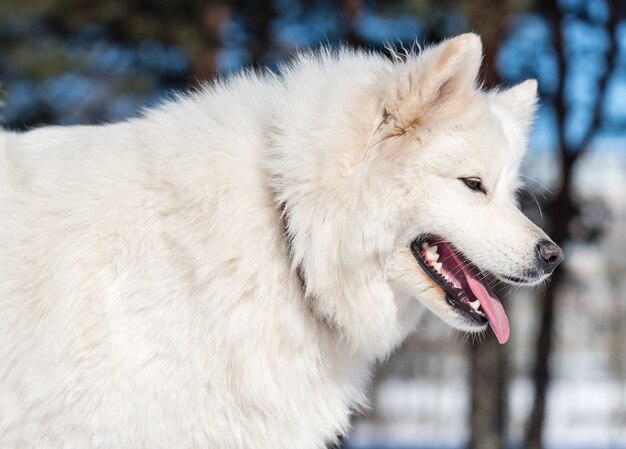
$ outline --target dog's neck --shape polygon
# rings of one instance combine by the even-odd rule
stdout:
[[[280,212],[282,228],[284,238],[288,255],[290,262],[293,267],[293,252],[292,247],[293,237],[289,230],[289,216],[288,211],[286,208],[286,202],[281,202],[278,207],[279,212]],[[301,284],[302,290],[304,295],[306,296],[306,283],[302,265],[298,264],[296,268],[296,273]]]

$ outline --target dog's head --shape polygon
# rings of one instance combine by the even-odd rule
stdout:
[[[402,174],[406,197],[401,207],[399,221],[405,224],[391,265],[390,278],[403,289],[413,294],[431,310],[455,327],[470,331],[482,330],[490,324],[500,342],[505,342],[509,336],[508,319],[500,302],[487,283],[488,275],[513,285],[534,285],[546,279],[563,259],[562,250],[518,210],[515,196],[520,185],[518,173],[536,103],[536,81],[528,81],[505,91],[485,93],[474,87],[481,60],[481,46],[478,36],[465,35],[428,50],[417,58],[424,72],[416,73],[405,67],[409,74],[399,74],[407,80],[403,91],[392,92],[385,100],[387,123],[383,123],[381,133],[390,135],[382,145],[381,151],[405,151]]]
[[[509,338],[507,315],[485,279],[488,275],[513,285],[533,285],[545,280],[563,259],[563,251],[517,209],[515,195],[520,185],[518,173],[536,106],[536,81],[528,81],[507,90],[484,92],[477,85],[482,49],[479,37],[471,34],[460,36],[391,64],[343,53],[334,69],[336,91],[330,90],[325,98],[309,98],[313,104],[325,105],[326,110],[292,111],[297,116],[288,129],[281,129],[274,148],[280,157],[274,159],[275,189],[288,214],[294,264],[300,268],[313,309],[336,327],[349,340],[363,340],[355,344],[372,348],[386,333],[393,333],[398,317],[397,296],[409,293],[452,326],[468,331],[481,331],[490,324],[501,343]],[[297,77],[294,73],[286,75],[287,84]],[[354,74],[366,69],[368,76]]]

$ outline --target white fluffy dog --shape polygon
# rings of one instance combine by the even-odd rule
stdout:
[[[536,83],[532,80],[500,92],[482,92],[475,84],[481,60],[481,39],[469,33],[393,62],[380,55],[345,50],[302,54],[276,74],[245,73],[162,105],[139,118],[103,126],[48,127],[24,133],[0,132],[0,448],[322,448],[348,429],[350,412],[365,402],[364,389],[372,365],[392,351],[413,328],[423,305],[457,328],[476,333],[490,326],[502,343],[509,337],[508,318],[483,278],[486,274],[515,285],[542,282],[562,259],[562,251],[516,209],[517,174],[536,104]]]

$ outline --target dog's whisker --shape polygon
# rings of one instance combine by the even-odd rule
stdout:
[[[539,212],[540,216],[540,217],[543,221],[543,212],[540,204],[536,196],[530,189],[526,188],[523,189],[526,190],[531,197],[535,203]],[[544,199],[545,201],[545,196]]]
[[[546,191],[551,195],[553,195],[553,192],[546,186],[536,179],[526,175],[520,174],[519,176],[522,178],[524,178],[529,180],[535,183],[540,186],[540,187]]]

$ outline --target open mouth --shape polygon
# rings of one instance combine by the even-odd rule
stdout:
[[[484,281],[485,274],[450,244],[440,237],[429,235],[419,237],[411,243],[411,249],[414,256],[420,265],[429,276],[445,293],[448,304],[452,307],[467,321],[471,324],[483,327],[489,324],[501,345],[508,340],[510,332],[508,318],[500,301],[492,290]]]

